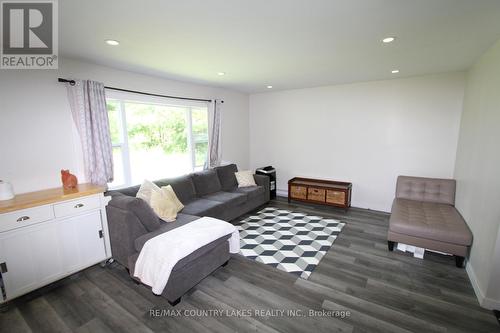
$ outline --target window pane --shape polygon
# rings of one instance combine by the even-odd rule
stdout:
[[[195,150],[194,152],[195,156],[195,168],[199,169],[204,167],[207,161],[208,155],[208,114],[206,106],[205,108],[192,108],[192,124],[193,138]]]
[[[204,141],[208,141],[208,115],[207,108],[192,108],[192,125],[193,137],[195,142]]]
[[[167,177],[177,176],[191,171],[191,156],[188,150],[187,123],[186,118],[187,108],[149,104],[126,102],[125,107],[127,118],[127,124],[132,183],[137,184],[146,179],[154,180]]]
[[[125,181],[124,168],[123,161],[122,148],[120,147],[113,147],[113,153],[114,175],[114,181],[108,185],[110,188],[114,188],[119,187],[123,185],[125,185]]]
[[[109,123],[110,127],[111,139],[113,144],[117,144],[121,143],[121,129],[119,109],[119,101],[115,100],[107,100],[107,104]]]
[[[204,167],[207,162],[208,153],[208,143],[207,141],[205,142],[201,142],[195,143],[195,166],[198,170],[199,168],[197,167]]]

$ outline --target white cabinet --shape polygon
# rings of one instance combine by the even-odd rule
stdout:
[[[1,290],[0,303],[7,301],[102,261],[111,258],[111,254],[105,209],[108,199],[99,193],[72,200],[58,202],[7,213],[0,215],[0,286]]]

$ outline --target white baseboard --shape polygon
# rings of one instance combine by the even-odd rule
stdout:
[[[478,300],[481,306],[484,301],[485,297],[483,292],[478,284],[476,276],[473,270],[471,265],[467,261],[466,267],[466,271],[470,280],[475,293]]]
[[[482,308],[483,307],[490,310],[500,310],[500,300],[496,300],[489,298],[485,298],[482,305],[481,303]]]
[[[477,298],[479,303],[481,307],[491,310],[500,310],[500,300],[497,300],[486,297],[484,292],[481,289],[478,283],[477,278],[473,269],[471,265],[468,262],[466,266],[466,271],[470,280]]]
[[[277,196],[288,197],[288,190],[284,190],[278,189],[276,190]]]

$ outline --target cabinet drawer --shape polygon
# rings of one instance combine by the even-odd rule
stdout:
[[[290,193],[291,198],[302,199],[307,199],[307,187],[303,186],[299,186],[291,185],[290,189],[291,195]]]
[[[0,232],[3,232],[46,221],[50,220],[54,218],[54,214],[52,206],[38,206],[40,207],[31,208],[17,211],[0,215]]]
[[[308,197],[307,195],[308,200],[311,200],[325,202],[325,189],[311,188],[312,187],[308,188]]]
[[[63,217],[77,214],[81,212],[90,211],[88,210],[96,209],[100,207],[100,201],[98,196],[91,196],[89,197],[83,197],[76,200],[69,201],[61,203],[55,204],[54,207],[55,216],[59,218],[59,217]]]
[[[327,190],[326,198],[326,202],[335,204],[344,205],[345,203],[346,196],[345,192],[341,191]]]

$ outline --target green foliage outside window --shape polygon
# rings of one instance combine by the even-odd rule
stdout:
[[[135,104],[126,104],[127,114],[131,119],[127,119],[129,140],[129,145],[135,148],[150,149],[161,148],[166,154],[187,152],[188,144],[186,127],[186,114],[184,110],[172,108],[168,110],[169,108],[159,106]]]
[[[125,102],[124,106],[127,111],[126,115],[127,119],[128,142],[131,149],[146,150],[161,149],[165,154],[182,153],[188,152],[187,114],[185,108],[159,105],[135,103],[131,103]],[[195,154],[196,166],[202,166],[206,160],[208,146],[207,137],[208,139],[207,116],[206,109],[193,107],[191,112],[192,118],[192,128]],[[107,104],[112,142],[115,144],[121,143],[121,135],[119,107],[119,101],[109,100]]]

